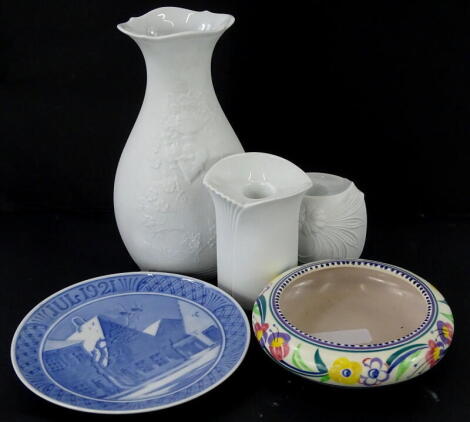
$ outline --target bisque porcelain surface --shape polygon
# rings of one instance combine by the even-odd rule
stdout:
[[[313,185],[305,195],[301,205],[299,231],[299,261],[303,263],[327,259],[359,258],[364,247],[367,228],[367,216],[364,195],[350,180],[339,176],[322,173],[307,173],[312,181]]]
[[[137,272],[103,276],[73,285],[47,298],[33,309],[20,324],[14,336],[11,347],[11,357],[16,374],[28,388],[46,400],[71,409],[95,413],[138,413],[170,407],[195,398],[214,388],[231,375],[244,358],[249,344],[250,328],[245,313],[231,297],[214,286],[198,280],[174,274]]]
[[[369,260],[328,260],[307,264],[286,272],[272,281],[259,296],[253,308],[252,325],[257,339],[264,351],[284,368],[307,379],[336,386],[359,387],[370,387],[398,383],[420,375],[434,366],[445,354],[452,340],[454,329],[454,323],[451,309],[439,291],[429,283],[416,275],[398,267]]]
[[[297,264],[298,248],[298,228],[300,204],[304,193],[311,185],[311,181],[302,170],[287,160],[270,154],[262,153],[245,153],[229,156],[219,161],[205,174],[204,183],[210,191],[216,209],[217,241],[218,286],[234,296],[245,309],[251,309],[254,301],[266,283],[276,275]]]
[[[216,265],[216,233],[214,209],[208,194],[202,183],[202,177],[210,166],[226,155],[242,152],[242,147],[219,105],[211,80],[211,61],[212,53],[218,39],[235,21],[231,15],[195,11],[172,7],[163,7],[118,25],[118,29],[132,38],[140,48],[145,59],[147,78],[145,97],[139,114],[121,156],[116,174],[114,190],[114,206],[116,219],[121,236],[131,256],[141,269],[175,272],[208,277],[215,275]]]

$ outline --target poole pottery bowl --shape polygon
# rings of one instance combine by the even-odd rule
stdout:
[[[252,323],[256,337],[264,351],[283,367],[294,373],[314,381],[337,386],[364,387],[392,384],[413,378],[429,370],[443,357],[451,343],[454,329],[452,312],[442,295],[432,285],[416,275],[398,267],[369,260],[323,260],[304,265],[288,271],[274,279],[262,292],[254,305]]]

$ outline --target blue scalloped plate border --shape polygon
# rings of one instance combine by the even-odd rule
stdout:
[[[197,279],[176,274],[155,272],[130,272],[92,278],[70,286],[48,297],[31,310],[18,326],[11,343],[11,359],[16,374],[25,385],[38,396],[63,407],[86,412],[112,414],[141,413],[171,407],[193,399],[213,389],[229,377],[239,367],[247,352],[250,339],[250,326],[244,311],[234,299],[217,287]]]

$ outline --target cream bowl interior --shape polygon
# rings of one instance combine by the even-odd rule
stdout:
[[[329,267],[301,274],[288,284],[280,294],[279,307],[285,318],[295,327],[305,333],[326,341],[345,344],[375,344],[389,342],[403,337],[420,327],[426,317],[427,305],[425,297],[411,282],[393,273],[372,268],[356,267]]]

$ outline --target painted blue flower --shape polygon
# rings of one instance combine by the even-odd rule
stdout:
[[[363,371],[360,378],[360,383],[361,383],[367,386],[373,386],[378,385],[388,380],[389,376],[388,369],[388,365],[383,362],[380,358],[374,357],[376,358],[365,358],[362,363],[363,363]]]

